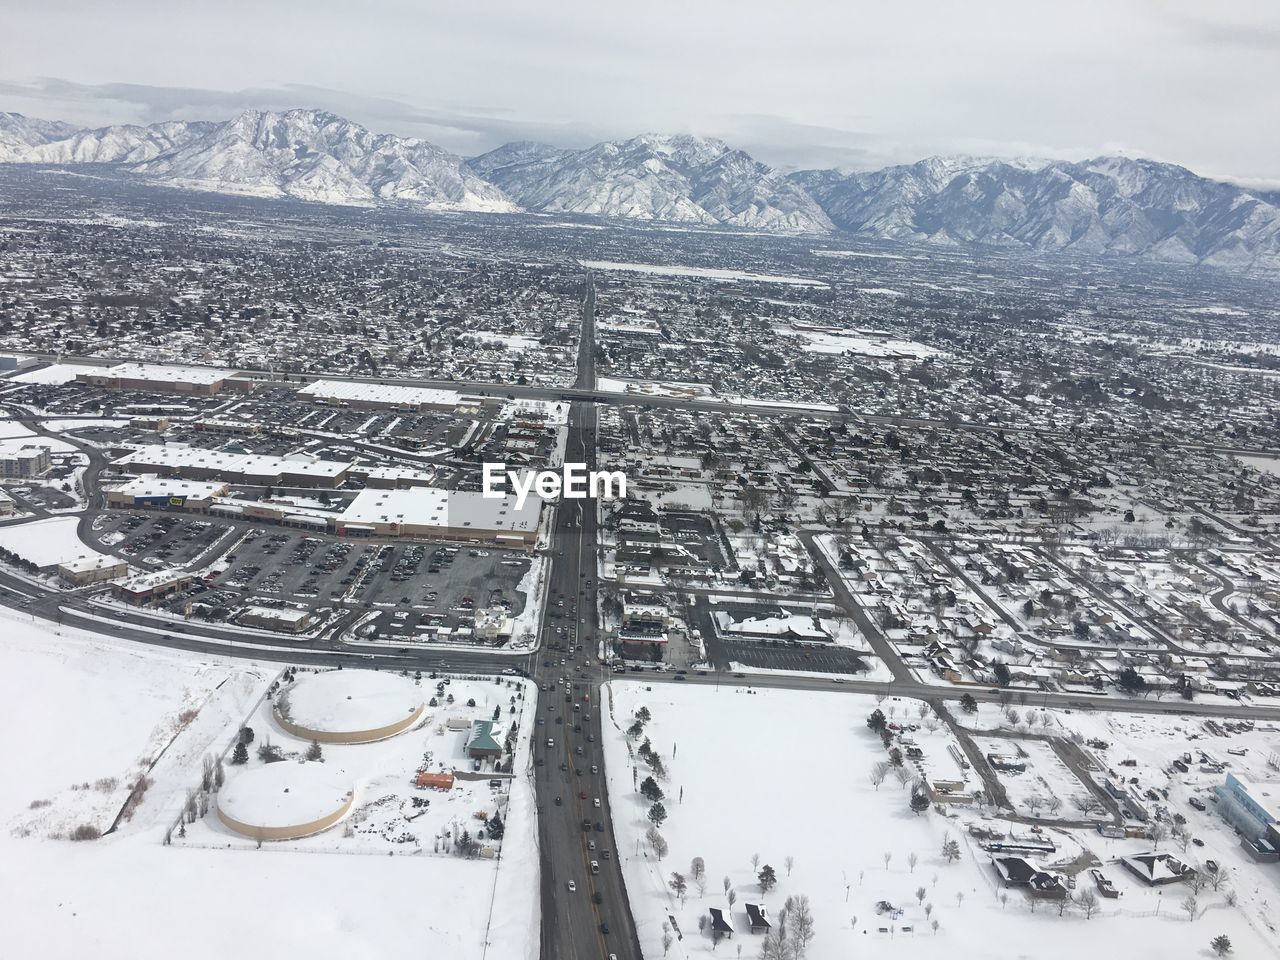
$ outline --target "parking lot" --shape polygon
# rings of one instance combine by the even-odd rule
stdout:
[[[808,646],[791,645],[781,641],[722,641],[721,645],[728,660],[753,667],[784,670],[805,671],[839,674],[854,674],[867,670],[868,666],[857,654],[846,648],[832,645]]]
[[[205,554],[230,529],[224,524],[208,518],[169,513],[120,511],[106,513],[93,520],[90,535],[102,546],[125,557],[135,564],[154,569],[188,565]]]
[[[423,542],[386,544],[314,536],[279,528],[254,528],[228,553],[228,566],[214,583],[215,589],[232,602],[283,600],[299,602],[314,609],[332,607],[377,615],[361,626],[362,638],[412,642],[451,638],[448,632],[473,625],[475,609],[487,607],[505,608],[512,617],[522,612],[526,599],[515,590],[531,563],[527,555],[498,550]]]
[[[723,570],[730,566],[723,541],[714,523],[705,515],[697,513],[679,512],[663,512],[661,516],[661,524],[664,529],[670,532],[675,540],[714,570]]]

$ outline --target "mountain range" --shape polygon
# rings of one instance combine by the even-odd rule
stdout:
[[[844,173],[834,170],[778,171],[716,138],[646,135],[575,150],[517,141],[466,161],[423,140],[372,133],[356,123],[318,110],[247,111],[225,122],[183,121],[86,129],[0,111],[0,163],[109,164],[159,183],[195,189],[343,204],[395,204],[430,209],[584,215],[796,234],[843,234],[976,250],[993,247],[1047,254],[1061,251],[1214,266],[1250,273],[1280,274],[1280,196],[1199,176],[1181,166],[1109,155],[1082,162],[937,157],[867,172]]]

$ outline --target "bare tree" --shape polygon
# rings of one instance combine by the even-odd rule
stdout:
[[[927,889],[923,886],[921,886],[916,889],[915,894],[919,903],[923,904],[924,899],[927,894]]]
[[[784,865],[788,877],[791,875],[795,860],[794,856],[788,855],[784,857]]]
[[[1223,865],[1215,872],[1208,873],[1208,882],[1213,891],[1217,892],[1223,885],[1228,884],[1230,872],[1230,870],[1227,866]]]
[[[1097,894],[1091,889],[1085,889],[1076,896],[1076,904],[1084,915],[1086,919],[1091,919],[1099,906],[1099,900]]]
[[[1188,920],[1193,922],[1196,918],[1198,911],[1198,901],[1197,897],[1194,893],[1189,895],[1181,901],[1180,906],[1183,911],[1188,916]]]
[[[1148,835],[1153,843],[1153,849],[1158,849],[1160,844],[1169,837],[1169,829],[1167,825],[1161,821],[1153,821],[1149,824],[1148,831]]]
[[[893,766],[892,771],[895,778],[898,782],[901,788],[913,779],[913,776],[906,766]]]
[[[957,891],[956,896],[957,907],[959,908],[961,906],[965,896],[963,891]]]
[[[695,885],[699,891],[700,898],[705,894],[706,880],[706,870],[705,863],[702,857],[694,857],[691,862],[690,869],[690,875]]]
[[[879,761],[872,766],[869,776],[870,781],[877,790],[884,781],[892,767],[892,765],[886,761]]]
[[[751,864],[753,872],[757,872],[760,860],[760,855],[757,853],[753,853],[750,859]]]
[[[883,854],[883,858],[885,869],[888,870],[891,861],[893,856],[892,852],[887,851]]]
[[[673,940],[669,927],[665,922],[662,937],[663,956],[666,956],[672,944]]]
[[[907,860],[909,867],[909,872],[914,872],[914,868],[918,864],[919,858],[917,854],[913,851],[908,855]]]
[[[789,899],[789,907],[787,911],[787,925],[796,958],[804,958],[809,944],[815,936],[814,921],[808,896],[799,895]]]

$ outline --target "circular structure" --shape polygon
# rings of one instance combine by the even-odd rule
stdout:
[[[217,797],[217,815],[221,822],[236,833],[257,840],[288,840],[309,836],[331,827],[346,815],[353,803],[354,791],[345,772],[318,762],[291,762],[283,761],[246,771],[230,780]]]
[[[273,707],[275,719],[284,730],[300,738],[328,743],[363,743],[387,738],[410,728],[421,716],[425,708],[420,688],[410,680],[392,674],[361,670],[337,670],[303,677],[278,696]]]

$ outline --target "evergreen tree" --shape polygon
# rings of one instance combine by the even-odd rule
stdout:
[[[776,885],[777,880],[775,871],[769,864],[765,864],[758,873],[758,880],[762,893],[766,893]]]
[[[648,775],[640,786],[640,791],[643,797],[654,803],[663,800],[664,794],[654,777]]]
[[[319,761],[323,758],[321,746],[317,741],[313,740],[307,749],[305,755],[305,759],[309,761]]]
[[[965,693],[960,700],[960,704],[963,711],[970,714],[976,713],[978,709],[978,705],[976,700],[970,693]]]
[[[661,802],[655,802],[648,812],[647,817],[655,826],[660,827],[667,818],[668,814],[664,806]]]
[[[930,805],[930,801],[927,795],[918,791],[913,791],[910,800],[910,806],[913,811],[918,816],[929,809]]]
[[[246,743],[242,740],[236,744],[232,755],[231,762],[234,765],[242,765],[248,762],[249,756]]]
[[[488,822],[488,833],[490,837],[495,840],[501,840],[505,831],[505,825],[499,813],[495,812],[491,819]]]

